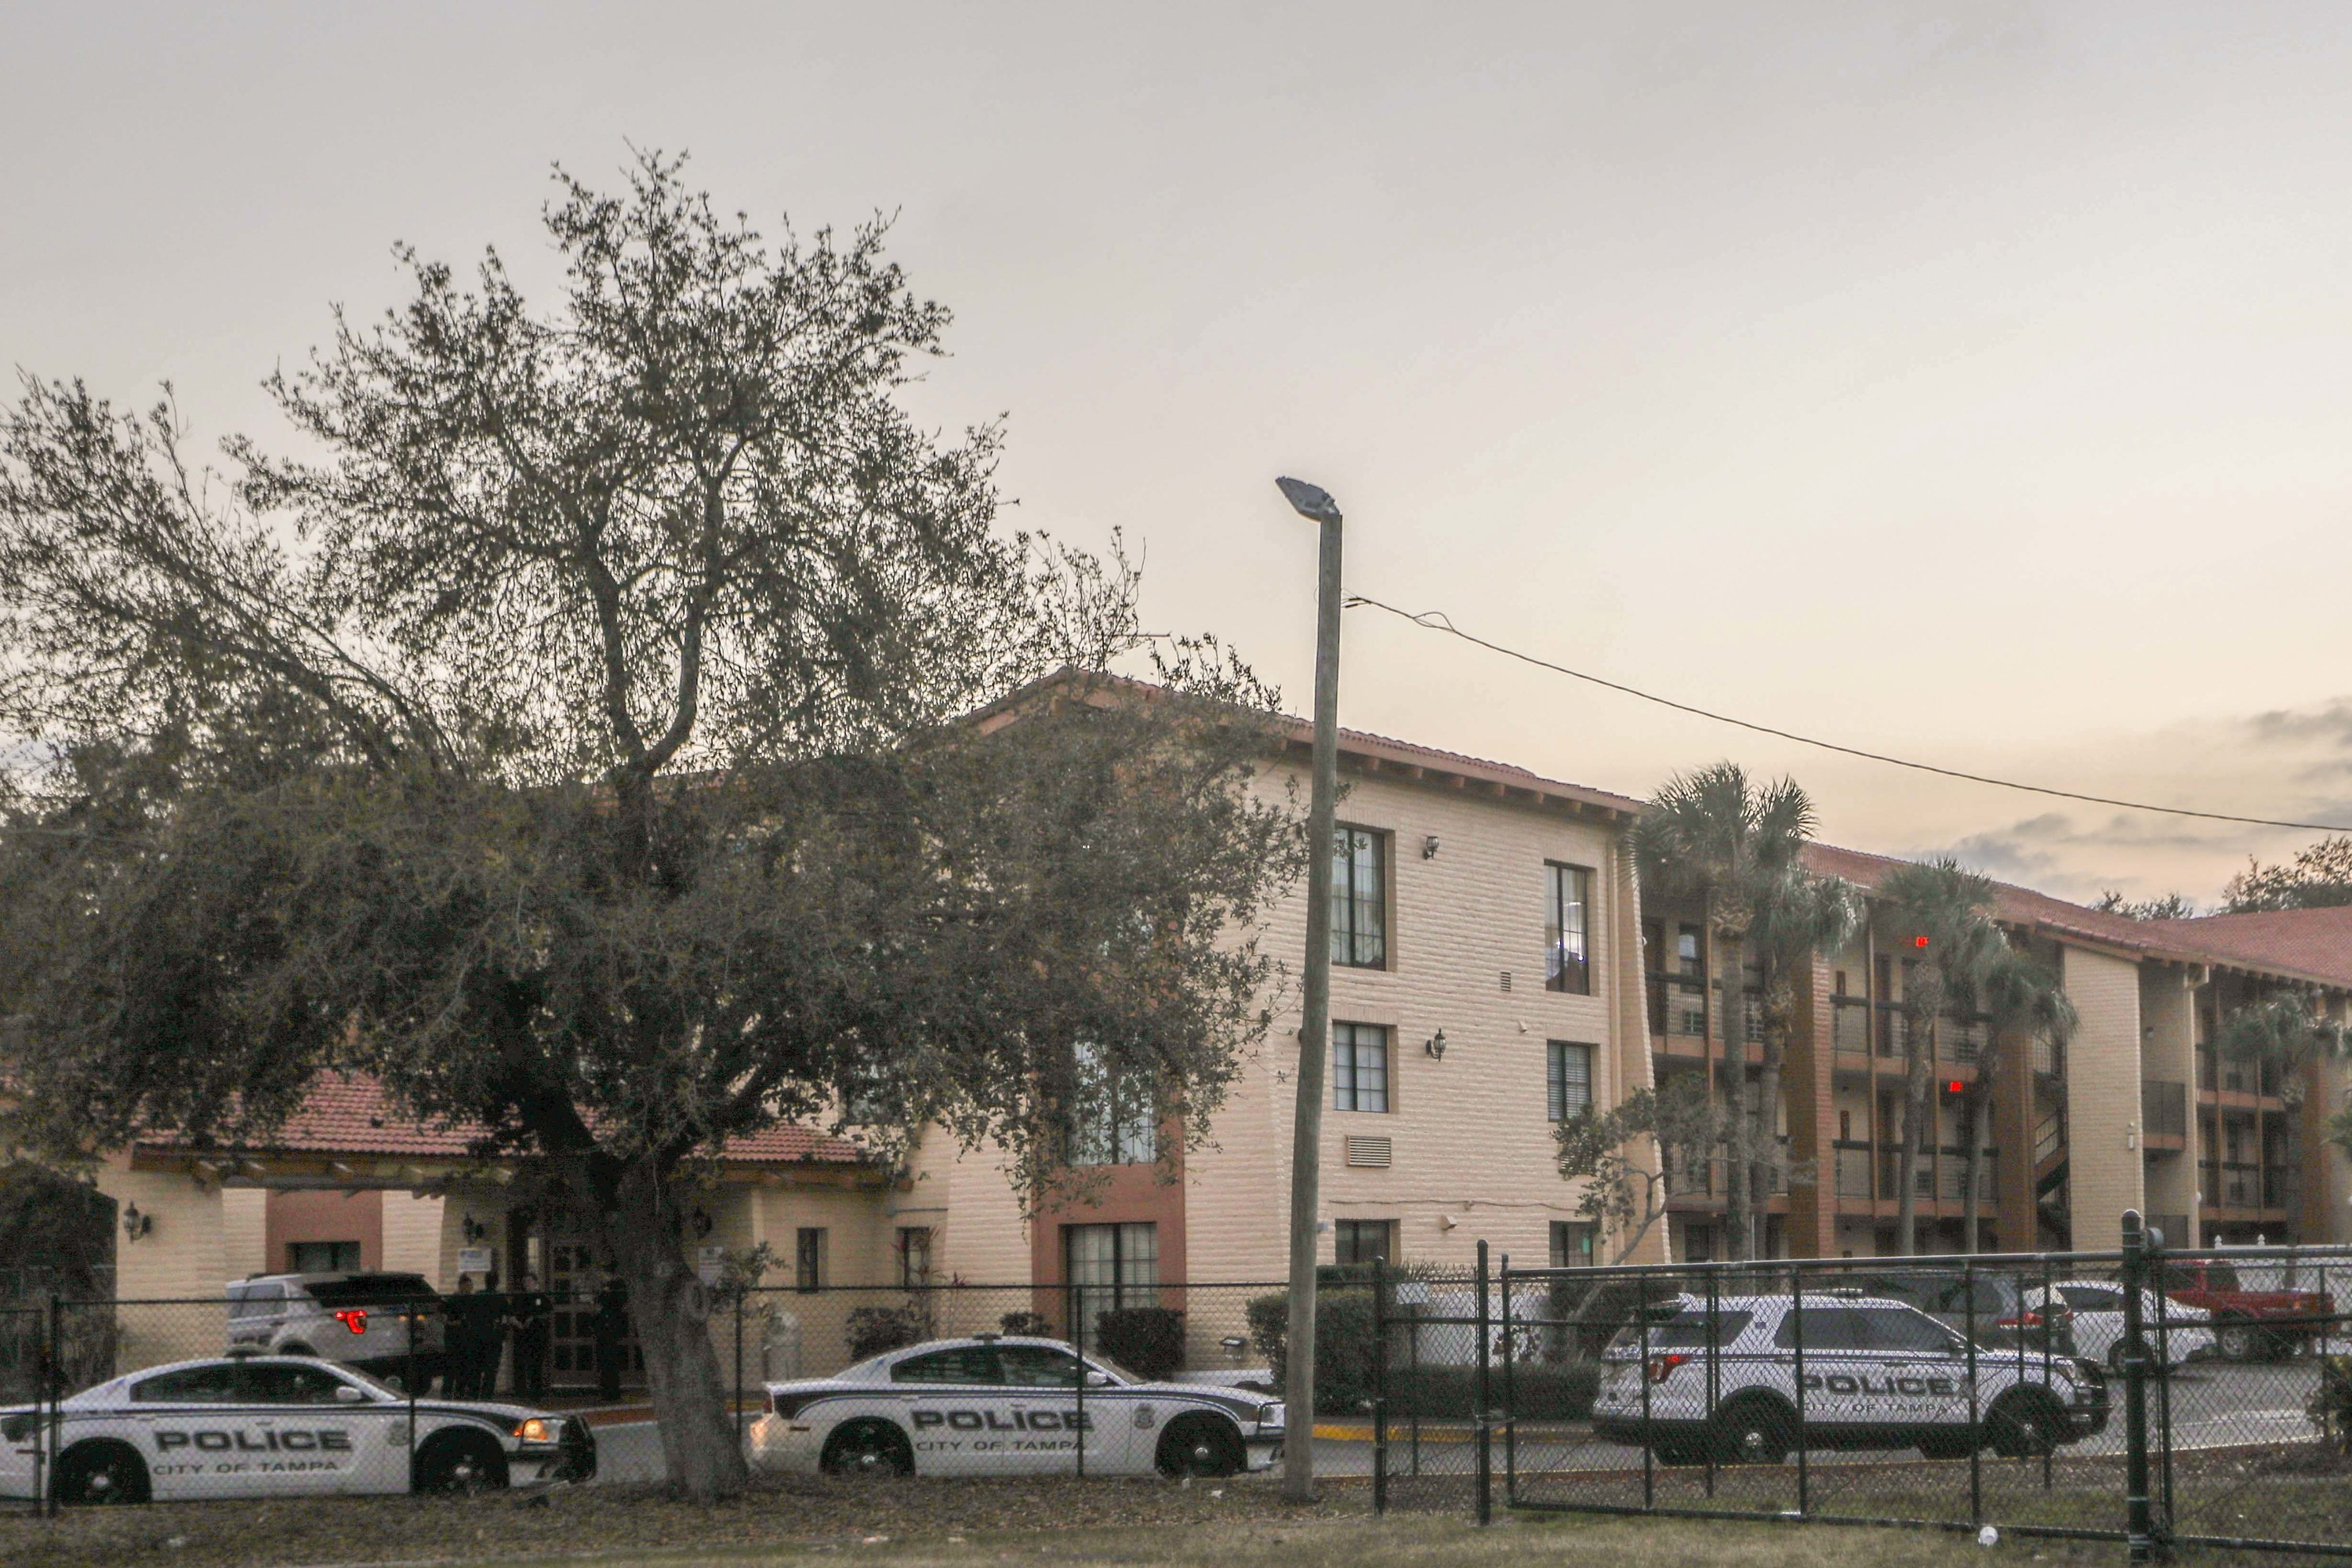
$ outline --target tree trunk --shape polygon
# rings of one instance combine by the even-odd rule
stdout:
[[[1727,1194],[1724,1249],[1730,1259],[1740,1262],[1751,1258],[1751,1210],[1749,1197],[1752,1155],[1753,1101],[1748,1075],[1746,1052],[1748,1010],[1744,985],[1743,939],[1718,930],[1715,941],[1721,976],[1721,1018],[1727,1078],[1726,1099],[1730,1114],[1726,1142]]]
[[[1979,1057],[1977,1078],[1965,1102],[1965,1136],[1967,1184],[1964,1203],[1964,1233],[1962,1251],[1972,1254],[1980,1250],[1980,1184],[1984,1135],[1998,1072],[1999,1043],[1990,1038]]]
[[[1909,1257],[1916,1254],[1916,1175],[1928,1110],[1927,1059],[1934,1047],[1937,1030],[1932,1012],[1927,1016],[1923,1032],[1918,1016],[1905,1016],[1906,1094],[1899,1169],[1897,1256]]]
[[[709,1323],[710,1294],[687,1261],[676,1195],[659,1175],[638,1167],[623,1176],[614,1209],[604,1217],[604,1241],[619,1266],[646,1365],[670,1487],[674,1492],[696,1502],[739,1497],[747,1488],[748,1471]]]
[[[1773,964],[1766,963],[1759,973],[1759,1000],[1762,1004],[1761,1057],[1756,1089],[1759,1121],[1758,1144],[1751,1162],[1751,1200],[1757,1236],[1756,1255],[1761,1257],[1766,1250],[1763,1241],[1773,1176],[1781,1167],[1778,1127],[1781,1080],[1789,1031],[1787,997],[1777,994],[1780,984]]]

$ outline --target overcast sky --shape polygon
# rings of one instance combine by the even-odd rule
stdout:
[[[2352,6],[2333,4],[1258,5],[10,5],[0,18],[0,359],[136,401],[168,376],[201,432],[279,433],[257,380],[327,335],[331,301],[373,312],[399,298],[392,240],[460,261],[495,242],[530,280],[550,277],[537,220],[551,162],[613,182],[633,144],[691,152],[699,180],[772,230],[898,214],[894,249],[920,289],[954,308],[953,354],[915,397],[943,426],[1007,414],[1014,520],[1095,543],[1118,524],[1146,551],[1151,621],[1224,635],[1304,708],[1311,659],[1313,542],[1269,482],[1286,470],[1328,485],[1349,512],[1349,585],[1574,666],[1790,729],[2077,790],[2352,825],[2352,638],[2340,586],[2352,574]],[[2067,895],[2179,888],[2208,900],[2250,849],[2275,858],[2311,837],[2126,814],[1948,784],[1761,741],[1562,680],[1360,610],[1348,619],[1344,721],[1632,794],[1718,755],[1797,774],[1820,798],[1830,839],[1894,853],[1955,847],[1982,868]]]

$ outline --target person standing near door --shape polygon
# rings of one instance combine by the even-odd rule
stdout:
[[[482,1326],[481,1337],[478,1343],[478,1356],[474,1398],[488,1400],[496,1395],[499,1370],[505,1350],[509,1323],[510,1300],[499,1287],[497,1274],[486,1276],[485,1288],[478,1298]]]
[[[514,1324],[513,1349],[513,1390],[518,1398],[541,1399],[546,1394],[546,1372],[551,1329],[552,1300],[540,1286],[536,1274],[527,1269],[521,1278],[520,1288],[512,1298],[511,1319]]]
[[[460,1275],[455,1294],[446,1302],[443,1391],[447,1397],[472,1398],[472,1380],[478,1358],[480,1317],[479,1305],[472,1275]]]
[[[609,1405],[620,1398],[628,1324],[625,1288],[618,1277],[609,1277],[599,1289],[591,1323],[594,1345],[600,1398]]]

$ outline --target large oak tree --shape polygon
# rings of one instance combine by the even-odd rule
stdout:
[[[1245,933],[1300,852],[1294,813],[1247,784],[1265,745],[1268,695],[1213,645],[1139,638],[1129,571],[998,529],[993,426],[944,440],[909,419],[900,390],[948,322],[885,258],[880,228],[770,243],[684,184],[678,161],[644,157],[614,194],[562,176],[545,223],[566,273],[553,310],[533,309],[495,252],[471,276],[402,250],[414,297],[269,383],[302,439],[292,458],[233,440],[221,477],[191,463],[174,406],[124,414],[75,383],[32,382],[0,423],[0,752],[9,759],[0,855],[0,1012],[21,1015],[16,1134],[66,1152],[110,1146],[143,1127],[231,1143],[262,1138],[325,1070],[374,1073],[414,1114],[486,1127],[480,1155],[521,1163],[536,1191],[616,1258],[639,1326],[673,1482],[694,1496],[726,1495],[745,1479],[679,1218],[726,1140],[787,1120],[837,1119],[846,1093],[868,1120],[1003,1145],[1025,1184],[1049,1171],[1087,1061],[1203,1128],[1241,1049],[1264,1033],[1269,964]],[[1154,689],[1106,673],[1153,645]]]

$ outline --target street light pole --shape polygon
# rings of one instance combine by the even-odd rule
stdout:
[[[1311,794],[1309,811],[1307,945],[1293,1142],[1284,1463],[1284,1493],[1295,1501],[1312,1500],[1320,1132],[1328,1049],[1337,751],[1337,708],[1341,609],[1341,514],[1329,493],[1304,481],[1282,477],[1276,482],[1296,511],[1320,526]]]

